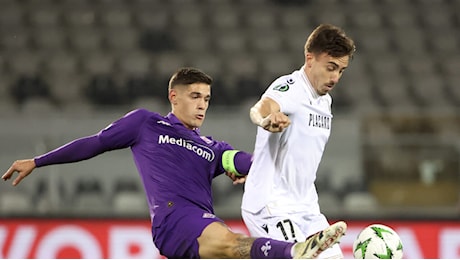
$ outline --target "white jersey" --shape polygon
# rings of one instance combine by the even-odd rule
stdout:
[[[290,118],[291,123],[282,133],[271,133],[258,126],[254,154],[254,159],[246,181],[242,204],[242,209],[254,213],[267,206],[270,210],[286,213],[305,212],[310,215],[320,214],[317,192],[314,183],[319,165],[327,142],[330,135],[332,118],[331,107],[332,99],[329,94],[319,96],[311,85],[303,69],[295,71],[289,75],[281,76],[272,83],[263,95],[274,100],[279,104],[281,111]]]

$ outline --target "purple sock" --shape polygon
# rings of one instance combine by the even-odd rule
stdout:
[[[294,243],[280,241],[267,238],[257,238],[254,242],[251,248],[250,255],[252,259],[292,259],[291,253],[291,249]]]

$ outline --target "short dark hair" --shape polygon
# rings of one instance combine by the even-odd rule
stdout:
[[[341,57],[348,56],[352,58],[356,48],[353,40],[345,34],[344,30],[336,26],[329,24],[321,24],[315,28],[308,38],[305,45],[304,49],[305,53],[308,52],[315,54],[327,53],[329,55],[336,58]]]
[[[210,85],[212,84],[213,80],[211,77],[202,71],[198,69],[190,67],[185,67],[179,69],[174,73],[170,79],[168,89],[173,89],[175,86],[180,85],[188,85],[196,83],[204,83]]]

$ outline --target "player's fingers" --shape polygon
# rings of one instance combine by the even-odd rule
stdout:
[[[237,179],[235,174],[230,172],[226,172],[226,175],[233,181],[235,181]]]
[[[14,173],[15,169],[14,170],[12,166],[2,175],[2,179],[5,181],[11,178],[12,174]]]
[[[233,183],[234,185],[241,184],[245,183],[246,179],[247,176],[242,177],[238,178],[237,179],[233,181]]]
[[[26,175],[20,174],[19,173],[18,177],[15,178],[12,184],[14,185],[12,186],[15,186],[19,184],[25,176]]]

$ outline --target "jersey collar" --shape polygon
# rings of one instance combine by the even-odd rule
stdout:
[[[176,125],[180,125],[185,128],[184,124],[171,112],[169,112],[166,117],[169,121],[171,124]],[[200,131],[199,128],[196,128],[191,131],[193,131],[197,134],[200,135]]]
[[[310,82],[305,72],[305,65],[303,65],[300,70],[301,74],[301,78],[302,78],[306,86],[306,88],[311,94],[314,99],[318,99],[320,96],[313,87]]]

